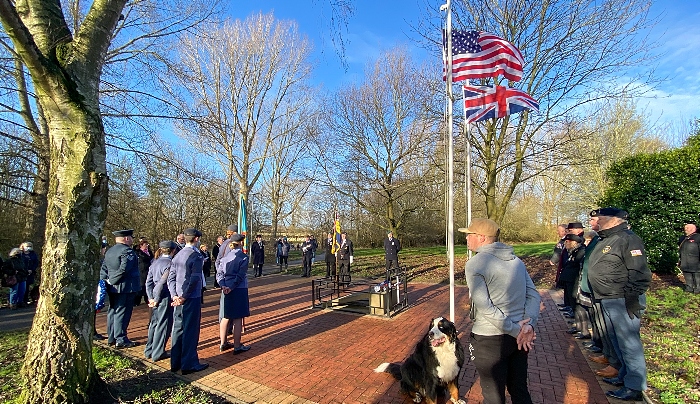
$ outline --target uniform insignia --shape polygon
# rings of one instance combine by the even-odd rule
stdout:
[[[630,252],[631,256],[642,256],[642,251],[638,249],[636,250],[631,250]]]
[[[611,246],[606,246],[602,251],[603,255],[604,254],[608,253],[611,249]]]

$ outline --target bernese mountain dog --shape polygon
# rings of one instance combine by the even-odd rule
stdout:
[[[415,403],[420,403],[423,399],[430,404],[435,404],[439,393],[443,394],[445,389],[450,394],[450,402],[464,404],[464,401],[459,398],[458,377],[464,362],[464,351],[458,337],[455,325],[444,317],[439,317],[432,320],[427,333],[417,344],[414,351],[403,364],[393,363],[383,363],[373,370],[378,373],[388,372],[401,383],[401,390],[412,398]]]

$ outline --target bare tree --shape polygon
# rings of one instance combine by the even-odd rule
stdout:
[[[492,32],[514,43],[522,51],[525,61],[522,82],[507,84],[521,88],[540,101],[540,114],[525,113],[474,125],[470,137],[474,152],[474,169],[482,173],[474,187],[485,199],[487,216],[499,221],[503,218],[513,195],[519,185],[550,169],[567,163],[559,151],[574,139],[569,129],[582,107],[598,100],[639,96],[648,86],[650,78],[632,73],[631,69],[650,62],[649,51],[652,45],[644,35],[653,24],[648,18],[650,0],[606,0],[598,2],[579,0],[501,0],[485,3],[480,0],[467,0],[455,3],[455,29],[475,29]],[[483,84],[498,84],[488,80],[482,80]],[[440,33],[439,27],[433,27],[433,33]]]
[[[345,87],[328,102],[326,132],[319,143],[323,152],[319,162],[326,172],[322,179],[336,192],[352,200],[363,210],[367,211],[374,220],[375,225],[389,229],[398,234],[408,216],[422,207],[422,200],[409,197],[426,182],[434,180],[422,176],[429,153],[427,145],[436,143],[438,118],[431,114],[431,108],[439,92],[424,71],[414,65],[405,51],[401,49],[393,49],[380,56],[376,62],[367,69],[364,82],[358,85]]]
[[[296,125],[286,125],[285,120],[297,120],[312,100],[306,83],[312,68],[308,62],[310,43],[298,33],[296,23],[275,20],[273,16],[258,14],[243,20],[227,21],[220,28],[198,36],[186,36],[180,47],[179,71],[171,77],[176,81],[172,87],[182,93],[172,92],[183,112],[192,119],[180,123],[179,127],[183,136],[200,152],[216,160],[228,184],[228,197],[235,202],[238,191],[247,197],[262,175],[274,142],[292,139],[284,136]]]

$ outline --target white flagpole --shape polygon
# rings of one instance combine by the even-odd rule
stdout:
[[[455,322],[455,288],[454,257],[454,215],[453,211],[454,199],[454,176],[453,159],[454,155],[453,134],[453,103],[454,99],[452,91],[452,63],[453,59],[451,29],[451,0],[447,0],[446,6],[447,12],[445,33],[447,46],[446,52],[447,56],[446,61],[446,79],[448,106],[448,134],[447,138],[448,148],[448,180],[447,223],[447,238],[449,263],[450,285],[450,321]]]

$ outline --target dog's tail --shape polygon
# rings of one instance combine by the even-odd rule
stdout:
[[[402,379],[400,367],[400,364],[394,363],[383,363],[373,370],[377,373],[390,373],[398,382]]]

